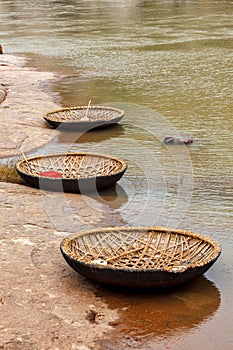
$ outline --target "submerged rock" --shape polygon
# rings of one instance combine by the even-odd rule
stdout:
[[[164,138],[164,142],[165,144],[176,145],[185,144],[189,144],[193,143],[193,138],[187,135],[172,135],[174,136],[169,136]]]

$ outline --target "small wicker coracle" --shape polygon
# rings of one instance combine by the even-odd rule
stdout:
[[[126,163],[120,159],[104,155],[99,154],[83,153],[77,153],[55,154],[43,156],[37,156],[29,158],[24,157],[24,159],[17,162],[16,168],[21,177],[27,182],[34,187],[56,191],[75,192],[81,193],[95,190],[99,190],[113,185],[122,177],[127,168]]]
[[[43,118],[51,125],[56,128],[58,127],[62,129],[73,130],[83,130],[87,131],[93,129],[99,129],[108,127],[120,122],[124,115],[124,111],[116,108],[111,107],[97,106],[91,106],[87,105],[89,106],[84,106],[65,108],[49,112]]]
[[[98,229],[70,235],[63,239],[60,246],[61,251],[67,263],[76,271],[94,281],[99,283],[122,287],[145,288],[161,288],[174,286],[191,280],[201,275],[208,270],[213,263],[217,260],[221,252],[221,247],[217,242],[208,237],[187,231],[157,227],[121,227]]]

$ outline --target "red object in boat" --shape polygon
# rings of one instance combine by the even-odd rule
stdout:
[[[43,171],[39,173],[40,176],[45,177],[56,178],[60,178],[62,177],[62,173],[61,173],[57,171],[52,171],[53,170],[49,171]]]

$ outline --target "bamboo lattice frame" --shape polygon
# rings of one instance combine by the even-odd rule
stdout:
[[[117,227],[111,228],[87,231],[80,234],[74,234],[64,238],[61,244],[61,252],[68,263],[78,272],[100,282],[112,284],[110,279],[114,279],[114,274],[119,274],[119,279],[115,278],[114,284],[118,283],[124,285],[139,286],[141,277],[145,285],[170,285],[183,282],[198,276],[206,271],[220,255],[221,249],[218,243],[208,237],[182,230],[167,229],[160,227]],[[151,274],[155,273],[154,278]]]
[[[124,115],[124,111],[116,108],[100,106],[81,106],[75,107],[65,108],[49,112],[44,115],[44,119],[49,123],[54,126],[58,126],[61,124],[69,127],[69,125],[78,126],[88,126],[98,127],[112,125],[118,123],[122,119]]]
[[[119,180],[127,168],[126,163],[120,159],[104,155],[80,152],[78,153],[54,154],[43,156],[38,156],[18,161],[16,165],[16,168],[19,174],[28,182],[38,187],[40,179],[47,179],[48,186],[54,183],[63,182],[68,188],[72,181],[81,183],[83,181],[90,185],[92,180],[96,180],[97,188],[103,188],[110,185]],[[39,174],[47,171],[53,171],[61,173],[61,179],[51,178],[46,178],[46,176]]]
[[[176,230],[169,230],[161,228],[115,228],[110,230],[103,229],[89,232],[69,238],[65,238],[62,244],[62,248],[71,256],[76,259],[85,263],[90,264],[99,259],[107,262],[107,266],[122,269],[156,269],[177,272],[184,271],[189,267],[202,266],[214,258],[219,252],[220,247],[216,242],[206,237],[186,231]]]

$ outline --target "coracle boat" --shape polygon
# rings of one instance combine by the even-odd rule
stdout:
[[[93,129],[99,129],[108,127],[117,124],[122,119],[124,115],[124,111],[116,108],[100,106],[91,106],[87,105],[89,106],[84,106],[65,108],[54,111],[49,112],[42,117],[51,125],[56,128],[58,128],[73,131],[77,130],[86,131]]]
[[[98,283],[122,287],[139,288],[161,288],[174,286],[194,279],[206,272],[217,259],[221,252],[220,245],[209,237],[183,230],[170,229],[159,227],[124,227],[120,227],[97,229],[70,235],[63,239],[60,246],[61,252],[67,263],[77,272]]]
[[[100,154],[85,153],[79,152],[81,153],[51,154],[53,155],[37,156],[23,159],[17,162],[16,166],[16,170],[25,181],[32,186],[38,188],[57,191],[74,192],[80,193],[98,190],[114,185],[123,175],[127,168],[126,163],[120,159]]]

